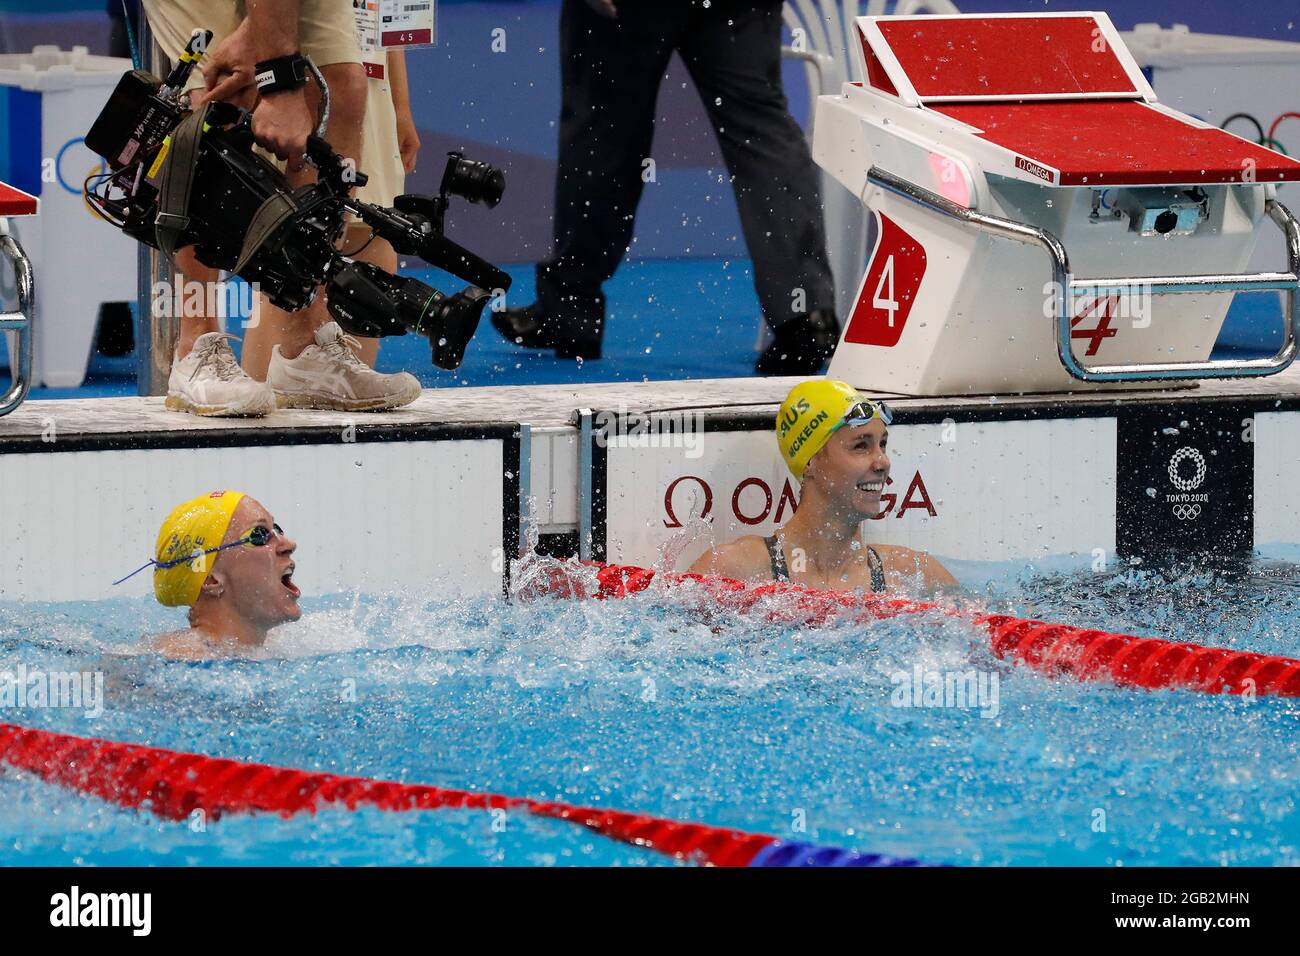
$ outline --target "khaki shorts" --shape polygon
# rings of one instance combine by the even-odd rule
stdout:
[[[371,78],[367,80],[367,99],[362,137],[363,148],[360,169],[368,178],[367,184],[357,190],[357,198],[376,205],[391,206],[395,197],[405,191],[405,173],[399,150],[396,123],[396,115],[388,80]]]
[[[161,50],[174,64],[195,29],[207,29],[213,32],[210,48],[215,46],[237,28],[244,18],[246,9],[244,0],[143,0],[151,31]],[[350,0],[302,0],[299,21],[299,49],[319,67],[339,63],[361,63],[361,54]],[[194,70],[187,85],[190,90],[205,85],[200,70]]]
[[[379,205],[390,206],[395,196],[403,192],[405,175],[398,147],[395,112],[388,80],[369,79],[362,142],[361,170],[369,177],[367,185],[358,190],[359,199]],[[174,63],[196,28],[213,30],[212,48],[232,32],[245,17],[245,0],[143,0],[152,32],[165,55]],[[299,28],[300,50],[319,66],[362,62],[351,0],[302,0]],[[195,70],[186,86],[190,89],[202,88],[205,81],[200,71]],[[285,164],[259,148],[258,152],[283,170]]]

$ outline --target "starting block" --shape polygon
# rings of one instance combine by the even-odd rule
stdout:
[[[34,281],[30,261],[16,239],[10,234],[6,220],[10,217],[33,215],[38,211],[38,198],[0,182],[0,255],[13,264],[17,294],[17,310],[12,312],[0,311],[0,331],[13,332],[9,344],[12,354],[17,354],[17,361],[10,364],[14,370],[11,384],[0,400],[0,416],[4,416],[18,407],[27,396],[31,381],[34,303]]]
[[[36,214],[38,207],[38,199],[20,190],[0,182],[0,218],[29,215]]]
[[[1106,14],[1088,13],[864,17],[856,20],[857,55],[865,80],[818,99],[813,150],[815,160],[861,199],[876,220],[876,242],[828,374],[863,388],[917,395],[1059,391],[1124,387],[1131,383],[1274,374],[1295,359],[1300,328],[1300,223],[1277,199],[1278,184],[1300,180],[1300,163],[1161,105]],[[1234,292],[1281,292],[1287,329],[1282,349],[1270,359],[1208,360]],[[1243,274],[1267,219],[1282,232],[1284,271]]]

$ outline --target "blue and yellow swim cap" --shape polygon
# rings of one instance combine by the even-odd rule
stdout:
[[[199,496],[177,506],[162,523],[156,543],[155,559],[158,564],[168,564],[191,554],[218,547],[223,541],[236,508],[245,495],[238,491],[224,490]],[[213,554],[196,555],[192,561],[181,560],[171,567],[154,569],[154,588],[157,601],[166,606],[189,606],[194,604],[217,556]]]
[[[836,428],[844,421],[847,414],[857,405],[872,403],[844,381],[818,379],[801,383],[793,388],[781,406],[776,422],[777,439],[782,456],[795,477],[801,479],[809,462],[825,445]]]

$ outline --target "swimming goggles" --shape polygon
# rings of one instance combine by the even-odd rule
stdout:
[[[236,541],[201,551],[195,551],[174,559],[160,562],[152,559],[126,576],[111,583],[116,586],[144,570],[152,566],[159,570],[166,570],[193,561],[198,558],[225,550],[248,545],[255,547],[266,546],[274,536],[284,538],[284,533],[278,524],[272,524],[269,529],[264,525],[257,525],[247,531]]]
[[[892,425],[894,416],[891,408],[883,402],[875,402],[864,400],[850,407],[840,421],[832,427],[829,434],[844,426],[857,427],[867,424],[875,418],[879,418],[886,427]]]

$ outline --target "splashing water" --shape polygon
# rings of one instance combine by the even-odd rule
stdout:
[[[538,597],[560,573],[589,589],[595,572],[533,555],[516,565],[516,598],[441,599],[425,593],[349,594],[306,600],[303,619],[277,631],[257,659],[182,664],[143,651],[139,635],[176,627],[175,613],[143,600],[0,606],[0,672],[96,670],[104,675],[104,713],[95,720],[71,709],[5,707],[0,719],[21,724],[282,765],[626,809],[939,862],[990,864],[1300,864],[1298,702],[1139,691],[1053,680],[992,658],[979,631],[956,619],[921,614],[867,623],[845,620],[814,629],[723,613],[686,588],[602,602]],[[471,811],[326,813],[288,820],[261,816],[173,823],[104,805],[7,770],[0,774],[0,843],[13,863],[262,863],[659,864],[667,860],[560,822]],[[1279,564],[1236,577],[1200,572],[1167,578],[1147,572],[1076,576],[1004,569],[975,595],[991,610],[1300,657],[1300,595],[1295,566]],[[975,674],[997,691],[996,707],[931,701],[908,683],[928,674]]]

